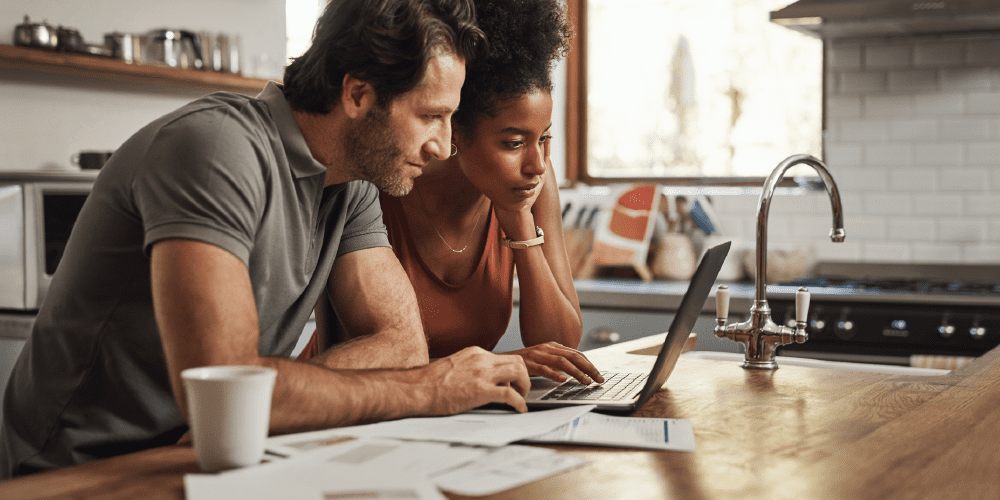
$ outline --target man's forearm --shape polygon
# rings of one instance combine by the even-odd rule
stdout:
[[[331,347],[311,361],[331,369],[407,368],[425,365],[429,362],[426,342],[421,332],[379,332],[381,333],[355,338]]]
[[[426,381],[414,370],[333,371],[321,366],[280,358],[263,358],[261,362],[279,371],[274,390],[270,427],[272,435],[368,423],[430,413],[433,396],[427,389]]]

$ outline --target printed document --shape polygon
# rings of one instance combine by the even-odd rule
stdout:
[[[563,443],[615,447],[653,449],[684,451],[695,451],[695,444],[691,420],[652,418],[618,417],[593,413],[588,413],[546,434],[525,440],[534,443]]]

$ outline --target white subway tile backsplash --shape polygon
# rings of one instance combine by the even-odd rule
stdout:
[[[914,193],[913,213],[917,215],[939,215],[943,216],[952,215],[961,215],[964,211],[964,195],[958,194],[920,193]]]
[[[988,190],[989,186],[990,174],[987,169],[965,169],[953,168],[943,170],[939,178],[939,186],[942,191],[949,191],[980,192]]]
[[[868,191],[884,191],[887,186],[887,173],[883,171],[855,169],[841,169],[835,174],[835,180],[840,190],[845,191],[863,192]]]
[[[832,224],[832,219],[830,215],[799,215],[791,219],[791,230],[794,237],[797,241],[826,238],[828,240],[829,234]]]
[[[966,60],[967,64],[979,64],[1000,63],[1000,40],[973,40],[968,42]]]
[[[815,212],[815,200],[813,196],[806,195],[790,196],[784,196],[776,195],[771,198],[770,214],[809,214]]]
[[[935,37],[887,40],[827,42],[827,93],[824,156],[841,191],[848,242],[840,245],[825,243],[830,207],[816,200],[810,211],[807,203],[786,202],[776,206],[777,219],[793,220],[787,231],[812,242],[817,259],[830,261],[1000,264],[1000,34],[976,39]],[[752,235],[754,220],[746,220],[746,231]]]
[[[853,141],[882,142],[888,140],[889,136],[889,126],[887,121],[881,120],[841,120],[840,127],[841,132],[839,137],[841,141]]]
[[[917,263],[936,263],[940,264],[944,263],[955,264],[962,262],[962,250],[961,245],[950,243],[919,242],[912,244],[912,262]]]
[[[839,69],[859,69],[861,66],[861,59],[862,49],[861,45],[855,44],[844,44],[833,42],[827,46],[827,61],[830,68]]]
[[[980,243],[988,236],[989,228],[986,220],[978,218],[977,219],[966,217],[962,218],[946,217],[938,220],[938,227],[937,233],[939,241],[952,242],[957,242]]]
[[[845,218],[844,224],[846,233],[851,240],[869,241],[873,240],[877,241],[886,239],[887,235],[887,221],[885,217],[862,216],[851,216]]]
[[[911,65],[913,49],[910,44],[901,44],[897,45],[870,45],[866,47],[863,52],[864,62],[864,68],[907,68]]]
[[[889,171],[889,190],[897,192],[917,193],[923,191],[933,191],[937,189],[938,181],[938,170],[926,168],[908,168],[904,169],[894,169]],[[920,200],[919,196],[915,196],[915,200],[918,204]]]
[[[945,118],[940,121],[940,138],[946,140],[961,140],[966,141],[987,139],[990,137],[991,129],[990,119],[983,117],[970,117],[966,118]]]
[[[711,201],[714,209],[720,214],[736,214],[755,213],[758,197],[754,196],[720,195],[722,196],[713,196]]]
[[[869,193],[864,196],[864,213],[871,215],[908,215],[913,213],[913,200],[911,194],[901,193],[890,193],[880,192],[878,193]]]
[[[865,117],[902,117],[909,116],[913,111],[912,99],[908,96],[880,96],[868,96],[863,98],[863,112]]]
[[[966,206],[965,213],[972,216],[993,215],[1000,215],[1000,194],[967,194],[965,197]]]
[[[970,143],[968,146],[968,163],[971,165],[981,165],[996,168],[1000,167],[1000,142],[980,142],[978,143]],[[994,187],[1000,186],[994,183]]]
[[[862,258],[867,262],[909,262],[911,254],[909,245],[905,243],[891,242],[871,243],[867,242],[863,244],[862,253]]]
[[[940,87],[940,78],[939,71],[935,70],[890,70],[887,76],[887,88],[891,91],[911,91],[938,90]]]
[[[938,138],[938,120],[927,118],[915,118],[907,119],[893,120],[890,124],[890,139],[895,141],[904,140],[916,140],[920,141],[933,140]]]
[[[870,167],[897,166],[906,166],[912,163],[911,146],[907,144],[889,144],[887,145],[874,145],[865,147],[865,164]]]
[[[914,65],[917,67],[929,66],[940,67],[946,67],[955,66],[963,64],[965,45],[960,42],[943,42],[939,43],[919,43],[914,46]]]
[[[944,69],[941,73],[941,89],[948,90],[989,91],[992,86],[992,76],[990,68],[956,68],[954,69]]]
[[[860,118],[862,114],[862,102],[860,98],[856,96],[844,96],[840,97],[832,97],[828,98],[826,108],[826,113],[828,117],[846,118]]]
[[[826,147],[824,161],[830,169],[837,169],[845,167],[860,167],[862,164],[862,158],[863,148],[859,146],[833,145]],[[1000,129],[1000,121],[998,121],[997,128]]]
[[[955,115],[964,113],[966,104],[965,96],[961,93],[948,93],[922,93],[914,96],[914,102],[915,114],[920,115]]]
[[[861,253],[862,243],[857,241],[851,240],[852,237],[849,232],[844,242],[834,243],[828,242],[818,242],[813,245],[813,255],[817,261],[844,262],[861,262],[862,258]]]
[[[1000,114],[1000,93],[969,93],[966,99],[967,113],[971,115],[980,115],[984,114],[995,115]]]
[[[883,72],[843,72],[837,74],[839,84],[837,90],[844,93],[863,92],[880,92],[886,90],[887,86],[887,75]]]
[[[918,143],[914,145],[914,164],[922,166],[950,166],[961,165],[964,160],[964,146],[960,143]]]
[[[841,188],[840,195],[844,217],[862,214],[863,209],[862,194],[855,191],[846,192]]]
[[[963,262],[971,264],[996,264],[1000,263],[1000,244],[976,244],[963,247]]]
[[[991,219],[989,222],[990,227],[990,231],[989,236],[991,241],[1000,241],[1000,219]]]
[[[892,217],[887,224],[888,230],[888,240],[894,240],[915,242],[926,241],[930,241],[935,238],[936,226],[934,219],[929,217],[912,218]]]

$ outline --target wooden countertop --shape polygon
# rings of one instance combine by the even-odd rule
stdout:
[[[499,499],[537,498],[542,499],[717,499],[1000,498],[1000,452],[1000,351],[1000,347],[962,368],[942,376],[904,376],[785,366],[773,372],[744,370],[736,363],[682,358],[662,391],[634,415],[691,419],[695,432],[697,452],[646,451],[564,446],[555,449],[591,460],[586,466],[489,497]],[[183,474],[197,471],[191,446],[174,445],[0,483],[0,498],[36,499],[57,497],[183,499]],[[653,357],[641,354],[655,336],[588,352],[598,366],[638,366],[651,361]]]

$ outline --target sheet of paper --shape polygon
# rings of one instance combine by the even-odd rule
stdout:
[[[585,459],[556,453],[553,449],[511,445],[496,449],[485,455],[460,467],[445,472],[432,475],[431,480],[442,490],[468,496],[480,496],[493,494],[557,474],[589,462]]]
[[[388,441],[360,439],[262,465],[216,474],[189,474],[185,476],[185,491],[187,500],[214,500],[231,498],[245,500],[285,498],[387,499],[440,500],[444,499],[437,488],[419,468],[395,469],[391,455],[400,448],[414,444]],[[410,453],[417,454],[417,450],[411,448]],[[402,463],[413,462],[405,459]]]
[[[548,433],[524,441],[539,443],[564,443],[633,448],[656,449],[682,451],[695,451],[693,430],[690,420],[674,419],[618,417],[592,413],[588,413]]]
[[[544,434],[592,410],[594,405],[577,406],[520,414],[512,412],[471,412],[445,417],[414,418],[287,436],[282,436],[279,441],[271,437],[267,446],[272,452],[289,453],[289,447],[303,449],[322,444],[326,440],[335,441],[348,436],[393,438],[397,439],[442,442],[481,446],[499,447],[524,439]]]

